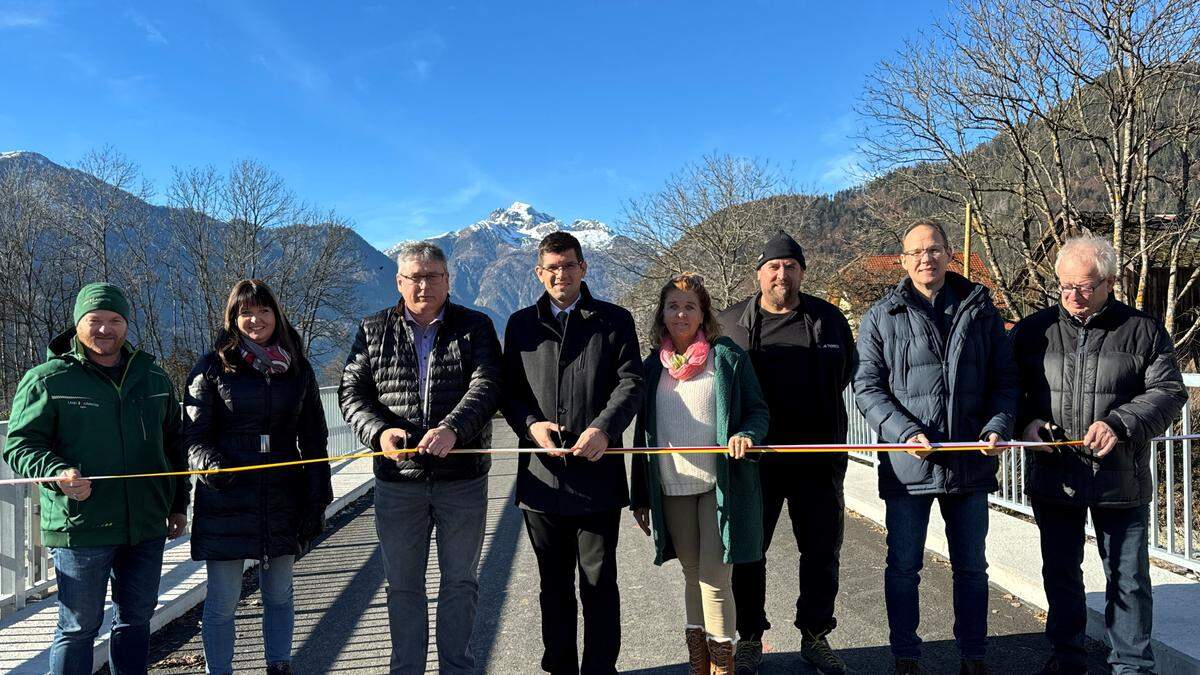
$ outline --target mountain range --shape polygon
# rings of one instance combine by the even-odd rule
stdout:
[[[493,210],[486,218],[458,230],[444,233],[427,239],[441,248],[447,256],[451,275],[451,294],[454,301],[483,311],[491,317],[501,335],[508,317],[515,311],[536,301],[543,291],[534,274],[538,243],[548,234],[559,231],[567,232],[579,239],[589,266],[586,280],[591,291],[599,297],[615,301],[631,280],[626,269],[604,263],[634,244],[633,240],[616,232],[600,221],[579,219],[567,224],[522,202],[514,202],[509,207]],[[400,242],[383,252],[392,259],[405,242]]]
[[[604,258],[633,246],[633,242],[599,221],[580,219],[565,223],[522,202],[515,202],[506,208],[499,208],[475,223],[428,239],[443,248],[450,266],[452,300],[489,314],[501,336],[509,314],[535,301],[543,290],[533,274],[538,242],[547,234],[557,231],[572,232],[580,241],[591,266],[586,280],[596,295],[612,300],[625,285],[624,270],[603,264]],[[167,242],[171,216],[180,214],[171,207],[151,204],[130,193],[118,191],[81,171],[58,164],[35,151],[0,152],[0,176],[18,170],[67,188],[82,199],[98,190],[114,191],[123,208],[136,209],[150,238]],[[404,241],[381,252],[352,230],[348,232],[349,268],[343,273],[354,280],[356,307],[363,315],[394,304],[398,298],[395,282],[395,254]],[[174,261],[170,252],[157,265],[165,270],[184,263],[185,252],[179,250]],[[329,360],[338,359],[345,352],[334,347]],[[212,228],[228,227],[226,223],[212,219]],[[283,251],[267,251],[266,256],[277,258]]]

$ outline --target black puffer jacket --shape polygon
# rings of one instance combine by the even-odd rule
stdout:
[[[491,418],[498,408],[500,399],[500,345],[491,320],[484,314],[447,301],[443,322],[437,331],[428,368],[428,397],[423,398],[419,389],[417,354],[411,330],[404,321],[403,303],[363,318],[344,369],[338,398],[342,414],[363,444],[379,452],[382,431],[394,427],[406,430],[412,448],[430,428],[444,424],[457,434],[457,448],[488,448],[491,444]],[[492,462],[487,454],[452,454],[442,459],[418,454],[399,464],[380,456],[374,459],[374,472],[377,479],[392,481],[469,479],[486,475]]]
[[[1149,439],[1163,433],[1178,416],[1187,397],[1170,338],[1160,321],[1113,299],[1085,325],[1074,319],[1060,306],[1043,309],[1023,319],[1011,332],[1023,391],[1018,416],[1018,430],[1039,417],[1063,427],[1068,438],[1081,439],[1094,421],[1106,421],[1122,440],[1107,456],[1096,460],[1089,451],[1027,452],[1026,492],[1030,497],[1064,503],[1130,508],[1150,503],[1152,492]]]
[[[1015,362],[1001,319],[986,288],[950,272],[945,283],[961,299],[947,341],[919,303],[907,278],[867,311],[860,324],[858,342],[859,366],[853,382],[857,404],[882,443],[902,443],[921,432],[932,442],[962,441],[971,443],[996,432],[1002,440],[1011,439],[1019,394]],[[997,490],[998,459],[974,452],[935,452],[922,460],[901,452],[879,453],[879,488],[881,496],[957,494]]]
[[[184,437],[191,469],[225,468],[327,456],[327,429],[314,374],[306,359],[295,357],[288,372],[268,378],[244,363],[227,373],[216,353],[209,353],[191,370],[184,399],[185,416]],[[237,560],[299,554],[309,533],[301,535],[305,519],[321,512],[332,500],[329,464],[321,462],[301,466],[203,477],[197,484],[191,540],[192,558],[198,560]],[[262,435],[269,436],[269,447],[263,448]]]

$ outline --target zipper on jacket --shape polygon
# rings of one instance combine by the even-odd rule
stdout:
[[[1085,421],[1082,414],[1083,378],[1085,374],[1086,346],[1088,330],[1084,324],[1078,327],[1078,336],[1075,354],[1075,381],[1073,406],[1075,415],[1076,428],[1080,434],[1085,432]],[[1089,460],[1091,455],[1089,450]]]
[[[261,546],[261,563],[264,570],[269,568],[268,557],[270,534],[268,517],[267,480],[267,471],[259,471],[260,495],[260,520],[262,529]],[[264,428],[264,433],[260,438],[260,454],[265,462],[270,460],[270,428],[273,403],[272,399],[271,374],[268,372],[264,374],[266,386]]]

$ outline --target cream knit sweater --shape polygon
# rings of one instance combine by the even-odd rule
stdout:
[[[711,352],[704,371],[687,380],[677,380],[664,371],[659,380],[656,392],[656,428],[658,444],[664,447],[684,447],[711,446],[716,444],[716,413],[714,360]],[[701,494],[713,488],[716,482],[717,456],[712,454],[676,454],[659,454],[656,458],[660,470],[663,493],[668,496],[683,496]]]

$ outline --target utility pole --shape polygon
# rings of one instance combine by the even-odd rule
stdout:
[[[963,268],[963,274],[969,281],[971,277],[971,231],[972,211],[971,204],[968,200],[966,204],[964,224],[964,229],[963,260],[962,264]]]

